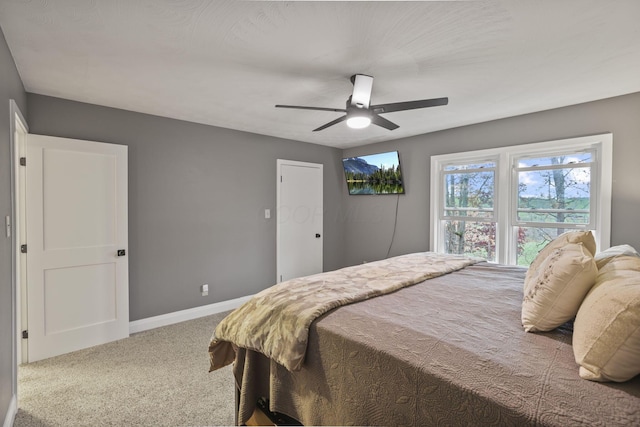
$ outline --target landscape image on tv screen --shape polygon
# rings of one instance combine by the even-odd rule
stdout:
[[[404,187],[398,153],[397,151],[383,153],[342,159],[343,163],[348,190],[349,194],[353,195],[382,194],[404,194]]]

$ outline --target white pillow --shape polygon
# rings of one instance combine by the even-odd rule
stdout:
[[[530,265],[526,275],[525,282],[530,279],[534,274],[538,274],[536,270],[539,269],[540,265],[554,250],[570,243],[582,243],[589,252],[593,255],[596,253],[596,243],[591,231],[569,231],[564,233],[563,233],[547,244],[538,254]]]
[[[562,247],[556,248],[544,259],[534,273],[525,279],[522,309],[522,324],[526,332],[549,331],[563,324],[575,316],[585,296],[594,284],[597,273],[597,268],[591,252],[586,249],[582,243],[566,243]]]
[[[640,257],[630,256],[619,256],[610,260],[598,274],[596,284],[586,297],[579,310],[574,323],[573,348],[576,362],[580,365],[579,374],[582,378],[599,382],[609,381],[624,382],[640,374]]]
[[[605,265],[615,257],[620,256],[633,256],[640,257],[640,254],[630,245],[625,244],[611,247],[599,253],[594,256],[598,269],[602,269]]]

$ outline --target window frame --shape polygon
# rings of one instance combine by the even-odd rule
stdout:
[[[594,237],[599,251],[610,248],[612,165],[613,137],[612,132],[581,137],[555,140],[480,150],[431,156],[430,213],[430,238],[429,247],[431,251],[444,252],[444,237],[443,220],[451,217],[445,217],[444,167],[454,165],[473,164],[490,161],[496,161],[496,169],[494,195],[494,204],[496,228],[496,263],[516,265],[517,228],[523,225],[523,221],[517,221],[518,180],[516,162],[524,157],[551,157],[587,151],[592,152],[590,187],[590,224],[593,224]],[[590,229],[590,226],[580,226],[572,225],[565,228]],[[552,228],[556,228],[555,222]]]

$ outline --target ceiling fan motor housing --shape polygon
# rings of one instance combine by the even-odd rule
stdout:
[[[373,81],[373,77],[361,74],[354,74],[351,78],[353,85],[353,92],[351,97],[349,98],[352,106],[359,108],[369,108],[372,90]]]

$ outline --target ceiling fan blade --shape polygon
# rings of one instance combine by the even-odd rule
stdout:
[[[373,81],[373,77],[366,75],[356,74],[350,77],[354,87],[353,92],[351,99],[351,105],[360,108],[369,108],[370,101]]]
[[[346,110],[344,109],[327,108],[321,107],[298,106],[288,105],[275,105],[276,108],[286,108],[295,109],[314,110],[321,111],[342,112],[346,112]]]
[[[315,133],[315,131],[319,131],[327,128],[341,122],[346,120],[347,119],[347,115],[339,117],[339,118],[332,121],[313,130]]]
[[[372,114],[372,123],[387,129],[389,130],[393,130],[398,128],[399,126],[396,124],[376,114]]]
[[[384,104],[374,105],[370,107],[370,108],[374,114],[379,114],[400,111],[423,108],[437,106],[448,105],[448,97],[440,98],[412,101]]]

